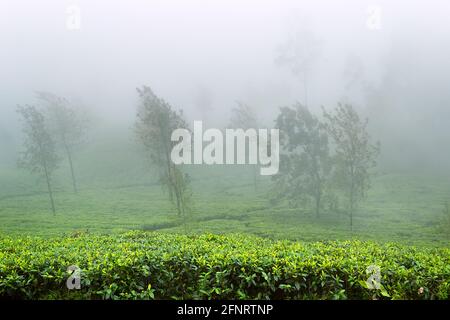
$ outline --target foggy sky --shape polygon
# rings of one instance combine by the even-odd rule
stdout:
[[[344,0],[340,1],[210,0],[199,1],[89,0],[70,1],[48,0],[1,0],[0,5],[0,141],[5,135],[15,136],[18,130],[15,109],[17,104],[35,103],[34,91],[47,91],[80,101],[101,119],[126,126],[133,124],[137,100],[136,87],[146,84],[177,109],[183,108],[190,121],[202,117],[197,105],[199,92],[207,90],[213,108],[208,116],[212,125],[223,125],[237,99],[258,109],[258,114],[267,125],[272,125],[279,107],[303,100],[303,82],[286,68],[275,63],[280,47],[291,37],[306,30],[317,40],[317,54],[309,67],[308,106],[317,111],[323,105],[330,109],[340,100],[352,102],[363,112],[371,117],[372,129],[386,145],[387,152],[395,152],[401,145],[417,157],[430,150],[445,163],[450,157],[442,158],[450,144],[450,1],[378,1]],[[81,10],[81,30],[68,30],[66,7],[76,4]],[[367,27],[368,9],[371,5],[381,8],[380,30],[374,30]]]

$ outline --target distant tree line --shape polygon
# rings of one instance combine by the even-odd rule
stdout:
[[[379,145],[371,141],[367,128],[368,123],[367,119],[362,119],[350,104],[338,104],[336,108],[330,112],[322,108],[322,116],[315,115],[304,105],[298,103],[290,107],[282,107],[275,121],[275,125],[280,131],[280,172],[273,176],[273,197],[279,200],[285,199],[293,206],[306,208],[311,207],[316,217],[320,218],[325,206],[332,210],[338,210],[338,199],[345,198],[345,206],[352,230],[355,210],[369,189],[371,172],[376,165],[376,160],[380,150]],[[53,213],[56,213],[53,192],[52,177],[62,160],[67,159],[73,192],[78,193],[78,186],[74,156],[87,131],[87,121],[73,105],[66,99],[47,92],[38,92],[37,97],[42,103],[41,107],[27,105],[19,106],[17,110],[24,122],[24,149],[19,162],[20,166],[38,174],[45,179]],[[138,140],[144,148],[150,162],[158,173],[161,186],[168,192],[170,201],[175,205],[178,216],[185,221],[192,208],[192,192],[190,176],[180,166],[171,162],[171,151],[176,142],[171,140],[172,132],[178,128],[189,128],[184,118],[183,112],[174,110],[167,102],[155,95],[151,88],[144,86],[136,90],[140,100],[136,116],[135,132]],[[233,128],[247,129],[260,127],[255,110],[245,103],[237,102],[237,106],[233,108],[229,126]],[[257,190],[257,166],[253,166],[254,186]]]

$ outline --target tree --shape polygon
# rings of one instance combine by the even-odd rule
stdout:
[[[276,188],[280,196],[287,197],[290,201],[295,203],[300,200],[313,200],[316,217],[319,217],[322,203],[332,168],[328,139],[328,136],[324,126],[315,115],[312,114],[307,107],[298,103],[292,107],[282,107],[276,121],[276,125],[280,132],[281,165],[279,174],[272,177],[276,182]]]
[[[244,130],[253,129],[257,130],[259,127],[258,121],[255,113],[253,109],[248,105],[239,101],[236,101],[237,105],[236,107],[232,109],[232,113],[230,121],[230,127],[236,129],[242,129]],[[253,165],[253,177],[255,191],[257,189],[258,165]]]
[[[172,110],[171,106],[163,100],[157,97],[149,87],[143,85],[142,89],[137,89],[140,99],[140,103],[137,114],[136,131],[137,137],[143,145],[149,156],[151,163],[158,169],[160,182],[164,188],[168,190],[170,199],[176,206],[177,212],[179,216],[185,219],[188,212],[191,198],[190,183],[190,179],[188,175],[182,172],[180,168],[171,161],[171,152],[173,147],[177,142],[170,141],[172,133],[175,129],[182,128],[188,128],[181,111],[179,112]]]
[[[334,141],[337,181],[343,188],[348,201],[348,206],[351,232],[353,229],[353,219],[354,211],[358,203],[364,198],[366,193],[370,186],[370,169],[376,166],[376,159],[379,153],[380,148],[379,143],[375,144],[371,143],[369,135],[367,131],[368,119],[362,120],[350,104],[339,104],[333,113],[329,113],[324,109],[323,111],[327,130]]]
[[[290,36],[287,41],[278,47],[278,55],[274,62],[278,65],[289,68],[295,77],[299,79],[303,82],[304,98],[304,102],[305,106],[308,106],[308,95],[310,72],[313,64],[317,58],[319,53],[319,42],[311,31],[305,27],[304,27]]]
[[[69,164],[73,190],[76,194],[78,191],[77,182],[73,160],[73,156],[75,149],[82,141],[86,128],[86,122],[70,103],[66,99],[47,92],[38,92],[37,97],[45,103],[50,124],[50,133],[55,136],[58,144],[62,149],[66,157]]]
[[[59,161],[60,160],[56,152],[55,143],[46,126],[46,122],[43,113],[33,106],[25,105],[27,106],[18,106],[17,111],[20,114],[24,121],[24,129],[23,129],[25,136],[24,144],[25,150],[21,155],[19,162],[20,167],[30,170],[31,173],[36,173],[44,177],[46,181],[53,214],[56,214],[51,181],[53,172],[57,169]]]

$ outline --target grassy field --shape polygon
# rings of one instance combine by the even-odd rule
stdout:
[[[258,188],[254,188],[251,168],[243,166],[191,166],[187,169],[193,179],[194,207],[186,225],[182,224],[168,198],[155,181],[156,174],[146,164],[130,137],[117,135],[115,139],[101,140],[91,143],[75,157],[75,162],[80,190],[78,194],[72,193],[67,167],[63,166],[57,171],[54,179],[57,213],[54,217],[50,211],[44,181],[17,169],[13,163],[0,165],[0,232],[5,235],[36,235],[45,236],[70,234],[81,231],[99,234],[115,233],[132,230],[148,230],[164,232],[199,233],[243,233],[278,239],[288,239],[310,241],[355,239],[398,242],[406,244],[442,246],[448,245],[448,238],[438,230],[444,201],[450,198],[450,178],[444,176],[379,173],[374,176],[366,201],[359,208],[354,219],[354,233],[349,232],[349,222],[344,210],[337,212],[324,211],[320,219],[315,218],[310,209],[302,208],[291,208],[285,203],[270,203],[271,180],[266,177],[259,177]]]

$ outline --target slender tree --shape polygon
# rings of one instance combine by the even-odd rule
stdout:
[[[364,198],[366,193],[370,186],[370,169],[376,166],[376,159],[379,153],[380,148],[379,143],[375,144],[371,143],[367,129],[368,119],[362,120],[358,114],[350,104],[339,104],[333,113],[329,113],[324,109],[323,111],[327,130],[334,141],[337,181],[343,188],[347,197],[351,231],[353,231],[353,217],[355,209],[359,202]]]
[[[81,144],[87,128],[86,119],[82,117],[80,113],[76,111],[72,104],[66,99],[47,92],[37,92],[37,98],[44,102],[48,116],[50,132],[54,135],[58,145],[61,149],[67,159],[69,165],[73,190],[76,194],[78,190],[73,158],[77,146]]]
[[[311,31],[305,27],[303,27],[298,31],[290,35],[286,42],[279,46],[277,59],[275,59],[275,63],[280,66],[289,68],[294,76],[298,78],[303,83],[304,101],[305,106],[308,106],[308,95],[311,70],[313,65],[319,54],[319,42]]]
[[[45,178],[53,214],[56,214],[55,204],[54,202],[52,186],[52,177],[53,173],[58,166],[59,160],[57,155],[54,141],[46,126],[46,122],[43,113],[33,106],[25,105],[27,106],[18,106],[17,111],[24,121],[24,127],[23,129],[25,137],[24,144],[25,150],[21,155],[19,162],[20,167],[30,170],[30,172],[38,174]]]
[[[173,147],[177,142],[170,141],[173,130],[180,128],[188,128],[181,112],[174,111],[168,103],[157,97],[149,87],[145,86],[137,89],[140,99],[140,103],[137,114],[136,131],[137,136],[147,152],[151,162],[158,169],[161,185],[169,191],[170,200],[175,204],[179,216],[185,219],[190,209],[191,198],[190,179],[188,175],[182,172],[181,168],[171,161],[171,152]]]
[[[328,136],[324,126],[315,115],[310,112],[308,108],[298,103],[292,107],[282,107],[276,121],[276,127],[280,129],[281,161],[281,165],[279,174],[272,177],[276,182],[276,186],[277,194],[288,199],[293,203],[303,200],[313,200],[316,217],[319,217],[323,199],[329,185],[329,181],[332,169],[332,165],[328,141]]]

